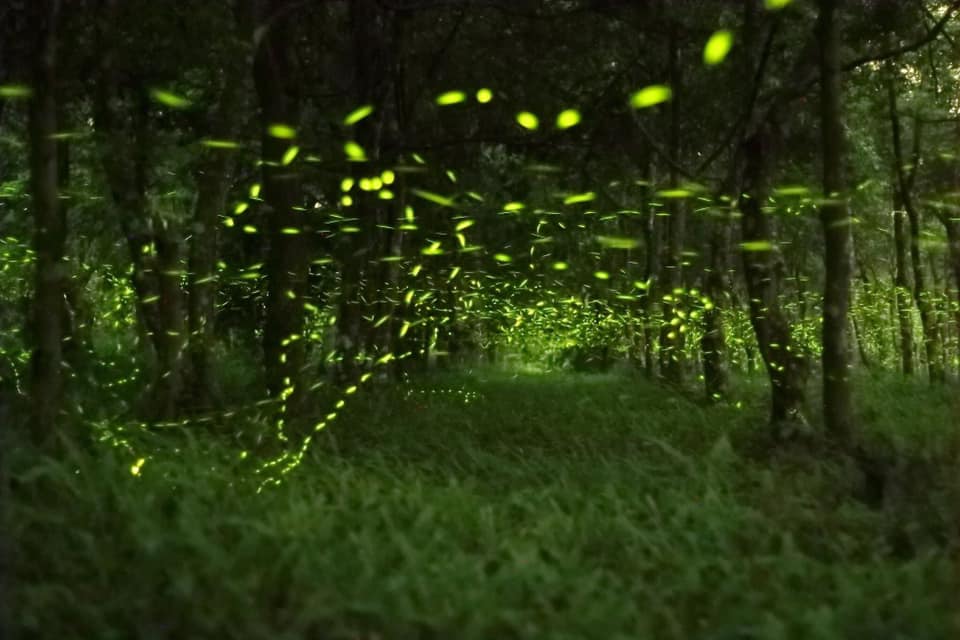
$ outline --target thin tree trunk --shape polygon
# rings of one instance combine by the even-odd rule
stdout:
[[[159,374],[154,382],[152,416],[161,420],[173,420],[178,416],[183,389],[183,362],[185,339],[185,316],[183,306],[183,293],[180,283],[183,272],[181,244],[182,240],[176,231],[161,220],[161,228],[155,232],[156,262],[158,294],[157,310],[160,330],[154,341],[157,346],[157,361]]]
[[[904,213],[899,195],[899,190],[895,188],[894,209],[894,234],[896,270],[895,277],[895,299],[898,318],[900,351],[903,374],[910,375],[914,373],[912,304],[908,278],[906,257],[907,253],[907,241],[904,228],[905,224]]]
[[[662,226],[656,213],[650,205],[653,178],[649,152],[644,148],[641,165],[643,183],[640,194],[641,208],[643,219],[645,248],[646,252],[644,273],[646,286],[642,300],[642,323],[643,355],[645,375],[651,380],[657,376],[656,342],[657,336],[654,323],[657,310],[657,292],[659,288],[660,258],[662,247]]]
[[[677,314],[680,304],[676,291],[682,287],[682,256],[685,233],[686,205],[680,198],[672,198],[667,205],[669,211],[666,254],[662,267],[661,284],[661,300],[669,295],[669,305],[664,305],[664,316],[660,336],[660,369],[665,381],[679,386],[683,381],[684,332],[680,331],[678,326],[671,325],[670,320],[679,319]],[[673,94],[669,107],[669,152],[671,159],[669,180],[671,189],[679,187],[679,175],[676,165],[679,158],[680,144],[679,138],[680,128],[680,70],[678,25],[671,19],[668,45],[669,79]],[[667,307],[672,313],[669,321],[666,316]]]
[[[66,274],[64,260],[66,221],[58,199],[58,164],[57,143],[54,135],[57,131],[56,70],[57,26],[60,10],[60,0],[37,0],[31,6],[32,34],[34,38],[33,65],[34,95],[29,108],[30,174],[32,213],[34,217],[35,289],[32,309],[35,341],[31,364],[30,392],[32,413],[32,433],[37,443],[48,444],[55,435],[63,398],[64,377],[62,368],[64,299]]]
[[[709,402],[719,400],[726,394],[729,381],[729,373],[726,358],[727,345],[722,323],[722,308],[729,303],[730,296],[725,293],[733,289],[727,275],[730,263],[730,244],[731,240],[733,203],[721,201],[717,203],[719,215],[712,221],[709,249],[710,253],[709,267],[704,279],[704,293],[709,301],[704,312],[704,330],[701,340],[701,350],[706,398]],[[743,36],[738,59],[744,69],[749,69],[756,53],[756,25],[757,8],[753,0],[747,0],[743,5]],[[730,193],[720,195],[733,197],[735,201],[741,187],[739,180],[741,175],[739,154],[734,153],[727,183]],[[745,111],[749,113],[753,109],[752,98],[748,96],[744,103]]]
[[[817,26],[820,49],[821,119],[824,202],[819,208],[825,241],[825,279],[822,334],[823,402],[825,425],[828,432],[847,442],[854,431],[854,415],[847,329],[852,262],[850,218],[846,200],[843,170],[843,131],[841,107],[841,80],[838,57],[837,6],[835,0],[821,0]]]
[[[296,143],[296,138],[273,135],[274,125],[282,125],[296,130],[300,123],[299,69],[295,51],[297,18],[295,10],[297,0],[269,0],[260,21],[263,34],[257,46],[254,65],[254,77],[261,110],[264,200],[269,208],[267,228],[269,246],[267,258],[268,296],[263,341],[267,390],[272,397],[287,398],[288,407],[295,407],[302,392],[299,382],[305,355],[303,332],[305,312],[304,307],[309,265],[309,243],[304,227],[300,171],[296,162],[284,164],[284,157]]]
[[[376,259],[390,247],[390,238],[378,225],[389,225],[388,208],[372,193],[358,193],[354,200],[354,215],[360,220],[361,232],[341,237],[341,281],[338,317],[337,346],[341,359],[334,376],[342,383],[355,379],[362,364],[358,358],[363,351],[373,352],[378,333],[362,318],[369,310],[367,300],[376,300],[379,295],[379,286],[388,276],[389,267]],[[365,150],[367,162],[353,165],[353,174],[356,179],[378,172],[384,132],[395,110],[388,103],[391,73],[387,42],[387,11],[372,0],[355,0],[349,6],[349,22],[354,63],[355,94],[358,105],[371,105],[374,109],[374,117],[364,119],[353,127],[354,140]],[[387,322],[384,330],[395,327],[395,323]],[[382,305],[374,314],[386,311]]]
[[[941,219],[946,228],[948,243],[950,263],[952,269],[956,291],[956,301],[955,322],[957,330],[958,348],[960,348],[960,214],[954,213],[952,215],[948,213],[943,213]]]
[[[721,400],[727,391],[729,374],[725,360],[726,344],[721,315],[727,282],[726,274],[729,262],[730,226],[729,205],[722,203],[721,216],[712,221],[710,244],[710,265],[704,280],[704,293],[709,301],[704,312],[704,331],[700,341],[706,397],[708,401]]]

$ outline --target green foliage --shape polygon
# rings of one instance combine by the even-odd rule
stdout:
[[[829,638],[896,633],[914,637],[949,637],[957,632],[951,604],[958,586],[948,546],[939,541],[958,515],[943,483],[905,484],[903,501],[877,512],[851,500],[848,487],[860,481],[855,471],[828,450],[817,458],[783,451],[771,467],[769,449],[751,454],[759,415],[729,405],[705,409],[648,384],[614,376],[514,375],[482,369],[473,376],[453,375],[379,390],[351,405],[337,431],[323,436],[305,463],[280,486],[256,494],[251,462],[229,439],[215,439],[197,426],[151,432],[127,429],[123,442],[70,451],[57,461],[15,447],[8,466],[13,484],[6,511],[16,589],[10,594],[17,630],[30,636],[299,638],[318,634],[333,638],[379,637],[540,638],[692,637]],[[865,409],[897,432],[923,414],[932,444],[950,437],[945,404],[918,385],[908,395],[893,381],[869,381]],[[904,535],[913,547],[908,558],[893,546]],[[900,511],[911,500],[924,507]]]

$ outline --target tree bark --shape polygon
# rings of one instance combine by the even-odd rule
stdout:
[[[847,442],[854,431],[854,416],[847,327],[850,298],[852,263],[850,218],[846,200],[843,170],[843,130],[841,106],[841,82],[838,56],[837,7],[835,0],[820,0],[817,27],[819,44],[820,96],[820,123],[821,127],[824,199],[820,212],[825,242],[825,262],[822,340],[823,406],[825,425],[828,432]]]
[[[656,213],[650,205],[653,179],[649,151],[644,148],[641,165],[644,184],[640,194],[644,228],[644,238],[646,252],[644,270],[646,286],[642,300],[642,320],[644,363],[645,375],[650,379],[654,379],[658,372],[656,347],[657,335],[655,321],[658,306],[657,299],[659,288],[660,260],[662,249],[662,226]]]
[[[720,217],[712,221],[710,244],[710,265],[704,279],[704,294],[709,300],[704,311],[704,330],[700,343],[706,396],[708,401],[717,401],[723,398],[727,391],[729,375],[725,359],[726,341],[723,328],[721,311],[727,288],[727,279],[726,275],[729,263],[730,227],[729,204],[720,203]]]
[[[770,215],[764,209],[771,190],[771,173],[776,161],[776,148],[779,144],[779,132],[775,123],[775,112],[769,111],[744,141],[741,150],[744,159],[743,192],[740,201],[744,271],[749,301],[750,319],[756,335],[760,353],[766,367],[771,385],[771,424],[782,438],[792,436],[796,430],[806,428],[807,423],[803,411],[808,365],[806,356],[793,342],[789,323],[780,306],[779,300],[782,260],[777,249]]]
[[[952,214],[944,212],[940,218],[945,226],[948,240],[948,244],[950,263],[953,274],[956,291],[957,301],[956,299],[955,323],[957,328],[958,346],[960,348],[960,214],[955,212]]]
[[[340,238],[339,250],[341,281],[337,323],[337,349],[340,360],[334,374],[338,382],[345,383],[356,378],[364,363],[360,361],[361,353],[374,354],[386,337],[384,332],[397,330],[397,318],[384,324],[379,331],[364,320],[364,315],[382,316],[394,305],[376,303],[382,295],[381,286],[391,278],[397,276],[395,266],[377,261],[390,249],[393,238],[381,225],[388,225],[390,208],[376,193],[356,192],[352,214],[360,220],[361,231]],[[356,105],[372,105],[374,114],[353,126],[353,138],[366,152],[366,162],[353,163],[351,171],[356,180],[378,174],[381,168],[381,153],[386,135],[399,130],[398,111],[402,105],[391,105],[389,99],[390,89],[397,76],[390,39],[400,37],[399,30],[391,34],[388,11],[373,0],[357,0],[349,6],[349,23],[354,64],[354,86]],[[389,336],[399,350],[404,350],[403,344],[417,344],[411,332],[407,337]]]
[[[680,319],[677,313],[681,304],[677,297],[677,292],[682,286],[682,254],[685,235],[686,205],[681,198],[671,198],[668,204],[667,240],[666,253],[662,266],[660,295],[663,302],[664,316],[660,336],[660,369],[664,380],[677,386],[683,383],[684,334],[678,325],[671,325],[671,320]],[[668,39],[668,58],[669,80],[673,95],[669,104],[669,152],[671,160],[669,172],[670,189],[676,189],[679,185],[679,175],[677,165],[680,149],[680,71],[678,26],[675,20],[671,20]]]
[[[155,231],[154,240],[156,255],[155,263],[158,292],[157,308],[159,332],[154,338],[157,351],[158,374],[154,383],[151,414],[160,420],[173,420],[179,415],[184,383],[183,366],[186,322],[183,306],[183,293],[180,283],[183,272],[181,244],[182,240],[177,232],[164,221],[159,221],[161,227]]]
[[[30,177],[32,208],[34,218],[35,288],[32,311],[34,328],[34,347],[31,362],[30,392],[32,415],[32,434],[39,444],[48,444],[56,434],[58,418],[62,407],[64,382],[62,363],[63,353],[63,327],[66,268],[64,261],[66,230],[65,216],[59,202],[57,142],[54,135],[57,131],[56,65],[57,55],[57,26],[60,10],[60,0],[36,0],[31,6],[32,35],[34,39],[33,74],[34,93],[29,110]]]
[[[296,162],[284,164],[283,159],[296,140],[270,134],[271,125],[285,125],[296,130],[300,123],[299,69],[295,51],[297,18],[295,10],[296,0],[267,0],[258,31],[262,32],[255,54],[254,75],[261,113],[264,199],[269,209],[267,232],[269,246],[267,258],[268,296],[263,341],[267,390],[271,397],[286,398],[289,407],[295,407],[302,393],[300,379],[306,353],[303,337],[305,299],[309,266],[309,243],[304,227],[300,171]]]
[[[899,190],[895,186],[894,211],[895,275],[895,299],[898,318],[899,332],[899,347],[901,358],[902,372],[908,376],[914,373],[912,304],[908,278],[906,257],[907,253],[904,213],[899,195]]]

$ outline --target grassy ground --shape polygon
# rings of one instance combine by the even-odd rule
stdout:
[[[764,445],[761,390],[744,386],[743,406],[706,407],[625,375],[518,375],[484,371],[370,391],[357,397],[281,485],[256,493],[255,455],[241,459],[234,441],[181,431],[131,436],[131,450],[110,448],[38,462],[23,448],[7,456],[14,483],[5,513],[14,577],[8,607],[12,630],[28,638],[365,638],[711,638],[956,638],[960,632],[956,468],[942,458],[956,421],[947,391],[932,392],[920,384],[874,379],[862,384],[861,406],[872,442],[902,452],[884,506],[870,508],[857,499],[861,475],[828,447],[774,450]],[[134,476],[130,465],[141,455],[147,460]]]

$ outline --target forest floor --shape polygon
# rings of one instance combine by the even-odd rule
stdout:
[[[20,447],[8,456],[14,484],[5,511],[8,553],[16,580],[6,601],[10,630],[31,638],[353,638],[600,638],[924,638],[957,638],[960,631],[960,549],[958,530],[960,468],[943,454],[958,428],[949,390],[931,390],[921,382],[876,378],[860,383],[859,402],[868,438],[899,453],[883,505],[862,502],[862,479],[854,466],[826,446],[774,447],[764,438],[763,386],[741,383],[738,399],[713,408],[627,375],[521,374],[479,370],[360,392],[315,440],[298,468],[258,493],[257,455],[243,455],[235,439],[208,435],[200,428],[129,434],[124,445],[39,461]]]

